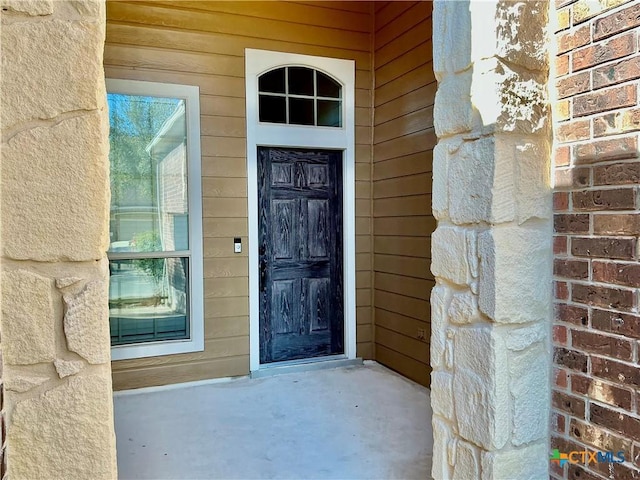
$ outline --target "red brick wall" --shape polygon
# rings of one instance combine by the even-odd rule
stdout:
[[[555,106],[556,130],[554,207],[555,211],[554,264],[556,307],[554,333],[555,384],[552,401],[552,447],[566,453],[573,451],[623,451],[626,460],[623,464],[590,463],[568,464],[561,468],[552,462],[552,477],[588,480],[605,478],[626,479],[640,478],[640,318],[639,311],[640,277],[639,247],[640,225],[640,161],[638,157],[638,133],[640,129],[639,77],[640,1],[608,0],[557,0],[557,52],[555,71],[558,100]]]

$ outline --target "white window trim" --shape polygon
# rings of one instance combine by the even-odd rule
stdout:
[[[343,210],[344,310],[345,356],[349,359],[356,359],[355,247],[355,61],[252,49],[245,49],[247,142],[247,164],[248,186],[250,327],[250,371],[256,371],[261,368],[259,350],[259,306],[258,201],[257,146],[336,149],[343,151]],[[258,115],[258,78],[261,74],[274,68],[285,66],[304,66],[322,71],[341,83],[343,90],[342,100],[343,118],[342,127],[324,127],[260,123]]]
[[[188,173],[187,178],[189,217],[189,288],[190,308],[189,312],[190,330],[190,339],[170,340],[115,346],[111,348],[111,360],[122,360],[203,351],[204,347],[203,243],[202,222],[201,152],[200,141],[200,119],[199,86],[191,86],[132,80],[106,79],[107,92],[134,95],[184,99],[186,112]]]

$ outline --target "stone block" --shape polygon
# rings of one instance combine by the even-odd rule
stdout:
[[[432,289],[430,298],[431,312],[431,332],[430,353],[431,359],[430,363],[432,368],[442,368],[444,365],[444,356],[446,345],[447,315],[448,305],[451,297],[451,293],[449,289],[442,285],[437,285]]]
[[[53,0],[0,0],[0,8],[7,11],[25,14],[32,16],[45,16],[53,13]]]
[[[546,322],[539,322],[539,323],[519,328],[509,330],[507,337],[507,348],[516,351],[521,351],[531,346],[536,343],[547,342],[549,334],[549,324]]]
[[[457,155],[450,160],[448,188],[451,220],[457,224],[485,222],[495,224],[516,221],[520,224],[535,218],[548,219],[552,216],[549,160],[550,154],[548,143],[535,137],[506,134],[497,134],[491,137],[465,143]]]
[[[545,138],[551,133],[551,122],[549,102],[547,95],[547,89],[546,76],[538,75],[526,70],[516,72],[499,62],[495,65],[495,73],[498,78],[499,86],[499,96],[500,114],[497,120],[496,125],[500,131],[524,134],[540,134]]]
[[[513,65],[508,65],[494,57],[474,62],[471,92],[471,101],[480,116],[484,132],[504,132],[526,134],[537,134],[548,135],[550,131],[550,113],[546,88],[546,77],[543,73],[534,72],[524,69],[512,70]]]
[[[471,21],[470,2],[466,0],[452,2],[448,1],[434,2],[433,7],[433,69],[437,80],[441,81],[447,74],[451,74],[468,69],[471,65],[471,32],[472,28]]]
[[[545,138],[529,135],[497,134],[463,142],[459,147],[453,148],[451,141],[434,154],[434,170],[439,169],[434,175],[434,214],[443,219],[448,215],[453,223],[459,225],[475,224],[483,222],[494,224],[515,221],[521,224],[533,218],[550,219],[552,214],[550,180],[550,147]],[[447,184],[443,184],[443,176],[447,175]]]
[[[85,17],[101,18],[102,17],[105,4],[104,0],[71,0],[70,3],[73,8],[81,15]]]
[[[478,275],[479,263],[479,259],[477,253],[477,232],[474,230],[467,230],[466,234],[467,250],[467,260],[469,265],[471,276],[472,278],[477,279]]]
[[[475,295],[478,295],[478,281],[479,280],[475,279],[474,280],[470,282],[470,288],[471,292]]]
[[[543,1],[519,2],[501,2],[497,1],[481,2],[458,1],[454,2],[435,2],[433,15],[434,72],[439,84],[438,95],[450,78],[461,72],[473,76],[472,104],[479,107],[484,126],[495,125],[502,129],[512,131],[533,128],[548,127],[544,78],[549,66],[547,43],[548,3]],[[466,94],[453,99],[459,102],[469,100]],[[458,110],[457,115],[466,115],[468,109]],[[507,64],[518,71],[516,75],[508,68]],[[444,131],[436,123],[436,132]],[[442,104],[447,104],[449,94]],[[445,89],[454,91],[452,86]]]
[[[458,329],[455,338],[455,370],[453,387],[456,419],[459,435],[469,441],[486,449],[493,450],[502,448],[508,442],[510,427],[510,407],[508,383],[508,357],[503,333],[495,328],[486,326],[481,328]]]
[[[82,285],[82,278],[78,277],[64,277],[56,279],[56,288],[60,289],[60,290],[68,288],[73,286],[77,288]]]
[[[449,465],[452,467],[455,465],[456,457],[456,449],[458,442],[459,441],[457,437],[453,436],[447,443],[447,457]],[[455,429],[453,432],[455,436]]]
[[[105,130],[108,126],[108,120],[99,111],[63,121],[49,128],[39,127],[18,133],[3,146],[2,175],[2,247],[4,255],[12,259],[44,261],[78,261],[95,260],[103,257],[108,247],[109,187],[108,140]],[[64,68],[58,65],[57,70]]]
[[[495,52],[496,56],[510,63],[523,67],[528,70],[548,71],[549,63],[547,39],[547,32],[549,21],[549,2],[540,0],[528,0],[517,2],[508,2],[500,1],[494,2],[496,12],[490,12],[496,22],[496,29],[491,31],[495,31],[496,37]],[[487,6],[473,5],[479,10],[489,11]],[[480,36],[488,34],[484,32],[475,31],[475,35]],[[472,40],[476,46],[475,41],[482,39],[476,37]]]
[[[64,323],[64,330],[68,349],[76,353],[92,364],[108,363],[110,359],[110,353],[108,307],[108,281],[105,274],[105,279],[90,281],[81,292],[76,295],[72,294],[64,294],[63,298],[65,306]]]
[[[436,219],[443,220],[447,218],[448,214],[448,168],[449,144],[440,140],[433,150],[432,185],[432,211]]]
[[[456,447],[455,461],[452,479],[455,480],[471,480],[479,478],[480,474],[479,452],[477,448],[466,442],[462,441],[458,441]]]
[[[517,446],[548,438],[549,413],[550,381],[549,377],[550,367],[550,355],[545,345],[540,343],[522,353],[512,354],[509,366],[510,384],[509,386],[513,404],[512,435],[512,444]]]
[[[481,453],[481,466],[482,470],[481,477],[482,480],[537,480],[549,478],[549,454],[546,441],[539,444],[534,444],[523,448],[512,450],[505,450],[498,452],[485,452]]]
[[[452,438],[451,426],[435,414],[432,419],[433,433],[434,442],[433,446],[432,469],[432,478],[439,480],[450,480],[452,475],[448,459],[448,451],[447,447]]]
[[[439,84],[435,97],[434,114],[434,124],[436,135],[441,138],[474,131],[480,128],[480,119],[471,101],[472,71],[468,70],[454,75],[446,75]]]
[[[550,229],[535,226],[530,228],[516,227],[493,228],[485,231],[479,235],[480,274],[479,281],[479,306],[481,311],[497,323],[522,323],[546,321],[550,316],[551,294],[551,273],[552,237]]]
[[[103,62],[104,24],[100,22],[71,22],[60,20],[50,20],[42,22],[19,22],[3,25],[1,55],[3,108],[0,117],[1,129],[5,130],[31,120],[52,119],[65,112],[96,109],[105,106]]]
[[[43,384],[51,379],[47,376],[38,374],[22,375],[13,373],[6,376],[4,380],[4,385],[7,390],[19,393],[23,393]]]
[[[2,272],[2,340],[3,360],[6,365],[26,365],[52,361],[55,357],[55,318],[53,298],[53,280],[24,270],[14,270]]]
[[[493,137],[485,137],[480,139],[463,143],[454,155],[449,157],[448,176],[449,215],[453,223],[461,225],[488,222],[491,218],[495,164],[495,145]],[[509,216],[503,216],[503,221],[510,221],[513,214]]]
[[[532,141],[518,139],[509,141],[501,139],[497,142],[496,155],[503,155],[503,148],[508,150],[504,154],[506,158],[512,157],[515,169],[514,192],[517,208],[517,222],[521,224],[531,219],[551,219],[553,214],[552,209],[552,198],[550,174],[550,148],[548,142],[542,140]]]
[[[454,329],[447,329],[447,338],[445,346],[445,366],[448,370],[452,370],[454,366],[454,340],[453,342],[454,334]]]
[[[83,369],[85,365],[82,361],[69,361],[60,359],[56,359],[54,362],[55,368],[60,378],[64,378],[68,376],[75,375]]]
[[[469,279],[469,267],[467,263],[465,229],[463,228],[440,225],[433,233],[431,242],[432,250],[432,257],[431,270],[435,277],[439,277],[458,285],[466,285]]]
[[[438,371],[432,371],[430,388],[431,392],[430,396],[432,409],[434,413],[443,417],[449,420],[453,420],[453,379],[452,375],[446,372]]]
[[[481,319],[478,304],[477,296],[470,291],[466,291],[454,293],[452,297],[448,312],[449,322],[457,324],[466,324],[478,322]]]
[[[19,402],[15,405],[7,433],[8,477],[18,479],[52,478],[55,473],[56,478],[117,479],[113,417],[113,407],[109,372],[106,368],[102,376],[96,375],[70,378],[65,384],[36,397]]]

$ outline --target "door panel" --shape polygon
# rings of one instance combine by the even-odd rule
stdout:
[[[294,232],[297,206],[296,200],[272,200],[273,211],[272,220],[273,223],[271,227],[273,238],[271,239],[273,251],[273,255],[276,260],[282,260],[287,259],[292,260],[296,260],[297,255],[294,251],[294,240],[297,236]]]
[[[306,292],[308,292],[308,316],[310,323],[310,331],[318,331],[327,330],[329,327],[329,317],[330,313],[329,309],[330,301],[330,282],[325,278],[319,279],[305,279]]]
[[[292,175],[293,168],[293,164],[273,163],[272,166],[272,181],[274,186],[293,186],[292,179],[293,181],[293,173]]]
[[[313,199],[306,201],[307,225],[307,237],[308,257],[316,260],[320,259],[329,260],[330,242],[330,235],[328,223],[328,218],[330,214],[329,209],[329,200],[319,200]]]
[[[295,299],[299,296],[295,295],[297,289],[295,288],[299,282],[298,280],[282,280],[274,282],[272,286],[271,317],[273,319],[272,328],[275,334],[279,334],[298,333],[300,329],[299,315],[296,311],[296,303]]]
[[[260,290],[260,362],[265,363],[344,353],[342,222],[342,152],[320,150],[320,151],[258,147]]]

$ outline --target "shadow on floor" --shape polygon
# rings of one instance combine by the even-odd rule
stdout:
[[[432,444],[431,413],[428,390],[373,362],[367,362],[362,366],[296,373],[257,379],[242,378],[228,382],[140,393],[117,393],[114,399],[118,457],[119,479],[430,479]]]

